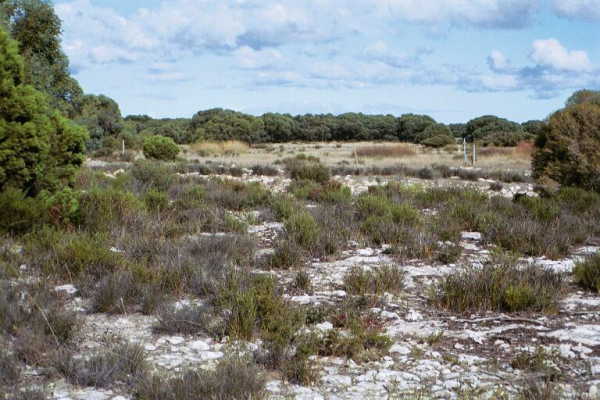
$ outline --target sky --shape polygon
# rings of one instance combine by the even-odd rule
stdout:
[[[491,114],[521,122],[532,119],[542,119],[561,107],[572,92],[581,88],[600,89],[600,0],[143,0],[55,0],[55,10],[63,22],[63,47],[71,62],[70,68],[86,93],[104,94],[118,101],[123,114],[145,114],[155,117],[190,117],[197,111],[217,107],[228,108],[257,115],[267,112],[278,112],[295,114],[361,112],[369,114],[389,114],[420,113],[430,115],[440,122],[465,122],[478,116]]]

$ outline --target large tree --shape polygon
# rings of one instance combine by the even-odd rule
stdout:
[[[580,187],[600,192],[600,105],[594,102],[578,101],[571,101],[573,97],[567,102],[567,107],[554,113],[540,133],[536,141],[536,152],[534,153],[532,166],[534,177],[541,179],[550,179],[563,185]]]
[[[11,37],[20,43],[19,51],[25,61],[24,77],[26,82],[49,96],[50,105],[59,110],[65,115],[72,118],[78,111],[79,102],[83,93],[77,81],[70,75],[68,59],[61,49],[61,21],[55,13],[51,3],[47,0],[5,0],[0,2],[0,16]]]
[[[48,105],[47,97],[26,82],[23,59],[18,53],[17,42],[10,39],[5,31],[0,28],[0,190],[11,188],[19,189],[29,195],[34,195],[43,189],[54,190],[70,182],[77,167],[81,165],[84,159],[85,130],[71,123]]]

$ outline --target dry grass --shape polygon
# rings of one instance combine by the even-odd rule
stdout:
[[[388,157],[404,157],[415,156],[416,152],[411,145],[407,144],[396,144],[392,145],[370,145],[366,146],[358,147],[355,151],[356,156],[361,157],[379,158]]]
[[[483,147],[479,149],[478,150],[478,156],[480,157],[503,156],[509,156],[513,153],[513,149],[508,147],[502,147],[491,146],[487,147]]]
[[[518,144],[514,149],[514,150],[513,154],[519,158],[530,159],[535,149],[534,143],[530,141],[522,141],[518,143]]]
[[[523,159],[530,160],[534,149],[534,144],[530,141],[521,141],[517,146],[513,147],[498,147],[494,146],[484,147],[478,149],[478,156],[483,158],[496,157],[505,157],[509,159]]]
[[[217,142],[209,141],[196,143],[190,146],[191,150],[201,156],[215,156],[238,155],[246,153],[249,151],[249,145],[240,141],[230,140],[228,141]]]

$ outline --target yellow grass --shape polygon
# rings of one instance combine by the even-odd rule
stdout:
[[[211,141],[199,142],[190,146],[191,150],[202,156],[234,155],[243,154],[249,152],[249,146],[245,143],[240,141],[230,140],[221,142]]]

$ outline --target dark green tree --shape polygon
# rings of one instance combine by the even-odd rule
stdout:
[[[123,127],[123,121],[118,104],[112,99],[103,95],[84,95],[81,100],[80,110],[74,121],[78,124],[86,127],[89,132],[90,136],[87,146],[89,150],[96,150],[102,146],[105,139],[110,137],[115,138],[121,131]]]
[[[549,179],[562,185],[579,187],[589,190],[600,192],[600,106],[590,102],[576,103],[554,113],[536,140],[536,150],[533,156],[532,167],[534,177],[541,180]]]
[[[70,183],[75,171],[84,162],[84,144],[86,137],[85,130],[71,123],[50,107],[47,102],[47,97],[33,87],[25,83],[25,75],[22,57],[18,53],[17,43],[9,38],[7,33],[0,29],[0,191],[10,188],[18,189],[29,195],[34,195],[45,189],[52,191]]]
[[[398,139],[402,141],[412,142],[416,142],[420,134],[429,126],[436,124],[436,121],[432,118],[426,115],[404,114],[398,120]]]
[[[50,106],[59,110],[65,115],[71,118],[77,114],[80,100],[83,93],[77,81],[70,75],[68,59],[61,49],[61,21],[55,13],[51,3],[46,0],[5,0],[0,2],[0,13],[5,27],[13,39],[17,40],[20,44],[19,50],[25,61],[25,83],[30,84],[49,96]]]
[[[473,119],[468,122],[465,129],[464,136],[469,140],[478,139],[482,139],[491,134],[496,134],[500,132],[511,133],[517,133],[522,134],[524,133],[523,129],[519,123],[513,122],[506,119],[491,115],[487,115]]]
[[[296,121],[291,116],[286,114],[267,113],[261,116],[264,126],[266,141],[277,142],[286,142],[294,139],[298,129]]]

